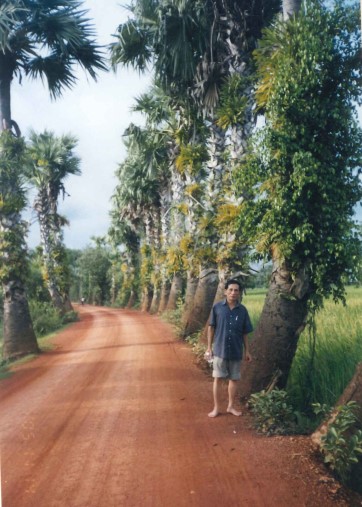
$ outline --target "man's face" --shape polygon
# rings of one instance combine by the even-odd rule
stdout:
[[[226,298],[228,303],[234,303],[238,301],[240,294],[240,290],[238,285],[236,284],[230,284],[226,290],[225,291]]]

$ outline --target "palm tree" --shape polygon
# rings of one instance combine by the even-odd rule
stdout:
[[[30,131],[30,143],[28,149],[31,161],[27,175],[38,191],[33,205],[39,221],[41,242],[43,250],[44,276],[54,306],[62,313],[72,310],[69,295],[70,280],[65,257],[65,249],[62,239],[62,227],[64,220],[58,213],[58,201],[61,194],[65,195],[65,188],[63,182],[68,175],[80,175],[80,159],[73,153],[78,141],[72,136],[67,134],[57,138],[54,133],[46,131],[40,134]]]
[[[260,81],[257,90],[258,104],[265,110],[267,122],[256,139],[250,165],[246,164],[246,179],[251,177],[253,191],[256,198],[252,204],[246,202],[243,210],[249,221],[244,228],[249,230],[258,250],[274,263],[267,297],[251,345],[251,352],[255,359],[248,367],[242,366],[241,392],[244,397],[274,384],[281,388],[285,387],[300,335],[309,321],[313,324],[315,314],[323,305],[323,299],[332,296],[335,301],[344,300],[344,276],[354,272],[359,244],[353,229],[353,208],[361,197],[361,186],[358,176],[362,158],[362,132],[356,121],[355,100],[361,93],[361,73],[359,39],[359,20],[356,8],[337,3],[333,10],[323,7],[318,1],[306,3],[297,16],[292,16],[285,22],[279,22],[266,31],[256,55]]]
[[[113,64],[131,65],[142,71],[148,66],[153,68],[158,81],[178,107],[181,98],[189,100],[203,117],[207,119],[210,132],[208,146],[210,155],[208,183],[213,195],[222,193],[221,183],[223,169],[222,158],[225,134],[215,123],[215,111],[218,101],[220,87],[225,77],[233,70],[241,72],[247,64],[255,40],[266,18],[276,11],[277,1],[268,2],[256,1],[235,2],[231,1],[176,1],[171,4],[139,0],[131,10],[134,18],[118,28],[117,41],[111,48]],[[205,310],[206,300],[212,303],[217,283],[217,272],[214,255],[214,265],[210,266],[204,256],[201,274],[202,279],[198,296],[199,304],[194,313],[190,316],[191,304],[187,304],[187,314],[183,319],[186,324],[190,319],[190,326],[186,325],[192,332],[201,325],[200,318],[205,322],[209,312],[208,308],[200,314],[200,307]],[[214,250],[217,243],[216,230],[211,233],[213,206],[209,201],[208,214],[204,220],[208,225],[204,237],[210,250]],[[190,283],[190,291],[186,290],[188,302],[192,298],[195,274],[188,276]]]
[[[17,135],[21,134],[11,115],[11,84],[14,77],[21,78],[25,76],[32,78],[40,78],[47,81],[50,93],[53,98],[59,97],[65,88],[71,88],[77,80],[75,73],[78,64],[92,77],[96,79],[96,70],[106,70],[99,48],[93,41],[94,31],[80,8],[81,2],[74,0],[40,0],[36,2],[32,0],[4,0],[1,5],[0,16],[0,130],[12,130]],[[6,296],[5,300],[6,310],[4,316],[5,333],[3,354],[6,359],[25,354],[29,351],[28,342],[33,342],[32,352],[39,350],[33,335],[30,316],[24,307],[23,313],[18,311],[18,294],[21,293],[25,305],[24,289],[20,279],[9,280],[4,288]],[[23,330],[29,329],[29,341],[22,332],[23,349],[19,337],[13,330],[17,329],[19,318],[23,323]],[[11,201],[21,194],[21,188],[12,187],[12,192],[8,197]],[[15,218],[13,214],[9,223],[20,223],[20,217]],[[14,253],[10,250],[6,255],[11,263]]]
[[[26,252],[25,237],[27,230],[25,222],[21,220],[21,213],[26,204],[22,167],[25,162],[25,145],[23,139],[15,138],[10,132],[3,132],[0,136],[0,272],[0,280],[2,284],[4,295],[4,338],[3,355],[4,359],[14,359],[21,356],[39,351],[35,334],[33,328],[24,287],[28,268]]]

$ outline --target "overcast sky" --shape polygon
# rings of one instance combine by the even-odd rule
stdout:
[[[130,112],[134,97],[146,91],[150,83],[150,77],[120,68],[116,74],[112,72],[100,74],[97,83],[88,78],[80,71],[78,84],[71,90],[65,91],[64,96],[56,101],[50,101],[48,89],[39,82],[23,80],[22,86],[15,82],[12,89],[12,117],[20,126],[22,134],[26,136],[31,128],[40,133],[46,129],[53,131],[58,135],[70,132],[79,139],[77,153],[81,160],[82,176],[71,176],[64,182],[68,195],[60,206],[60,212],[66,216],[71,226],[65,228],[65,242],[67,247],[81,249],[90,244],[92,236],[101,236],[106,234],[109,226],[110,199],[116,184],[115,174],[118,164],[125,158],[125,150],[122,141],[122,134],[131,121],[139,124],[142,120],[139,115]],[[84,0],[84,7],[89,10],[89,17],[93,20],[99,44],[108,44],[114,40],[111,35],[115,32],[118,25],[127,19],[127,11],[119,5],[118,0]],[[39,244],[38,224],[34,223],[30,230],[28,241],[30,248]],[[30,210],[26,217],[30,219]],[[362,115],[360,109],[360,118],[362,123]]]
[[[23,135],[27,136],[31,127],[39,133],[47,129],[53,131],[58,135],[70,133],[78,138],[77,154],[81,159],[82,176],[71,176],[64,182],[66,190],[69,195],[60,205],[60,211],[70,222],[70,227],[65,227],[65,243],[68,248],[82,248],[89,244],[91,236],[101,236],[106,234],[109,224],[110,199],[116,184],[114,174],[118,165],[125,157],[125,150],[122,143],[122,134],[130,122],[141,123],[141,117],[130,112],[134,97],[147,90],[150,83],[149,76],[141,76],[137,73],[120,68],[117,72],[100,73],[96,83],[80,70],[78,84],[71,90],[65,91],[62,97],[54,101],[50,100],[47,88],[40,82],[23,80],[21,85],[14,81],[12,89],[12,117],[18,123]],[[89,12],[89,17],[93,19],[99,44],[108,44],[114,40],[111,35],[120,23],[127,19],[127,11],[119,6],[118,0],[85,0],[84,6]],[[38,224],[34,224],[31,228],[28,240],[30,248],[39,244]]]

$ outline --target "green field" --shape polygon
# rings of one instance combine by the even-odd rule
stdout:
[[[347,305],[336,304],[332,301],[326,301],[324,309],[316,317],[317,331],[314,362],[312,365],[312,346],[307,329],[301,336],[291,371],[287,389],[298,409],[304,409],[306,398],[311,402],[326,403],[330,405],[334,404],[352,377],[358,362],[362,361],[362,288],[354,288],[350,287],[347,291]],[[249,311],[254,327],[257,323],[262,309],[266,291],[260,290],[249,290],[243,300]]]

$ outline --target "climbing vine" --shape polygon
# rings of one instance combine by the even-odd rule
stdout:
[[[26,204],[25,190],[24,187],[23,172],[25,157],[25,144],[23,138],[15,138],[9,131],[3,131],[0,136],[0,281],[4,283],[14,278],[14,277],[24,282],[27,274],[27,258],[26,247],[24,239],[27,229],[26,224],[21,218],[21,213]]]
[[[299,16],[286,23],[278,21],[272,28],[265,30],[259,47],[255,52],[259,82],[257,92],[258,107],[265,113],[266,125],[254,137],[250,157],[238,172],[238,187],[240,192],[246,192],[254,198],[243,201],[240,219],[240,228],[245,240],[254,244],[259,256],[287,261],[293,274],[303,271],[309,286],[308,298],[311,308],[321,307],[324,297],[332,295],[335,300],[344,298],[343,276],[350,276],[355,268],[358,251],[358,238],[353,221],[354,207],[361,197],[362,132],[357,123],[356,104],[361,98],[360,32],[357,4],[352,8],[336,1],[333,11],[325,8],[316,0],[308,1]]]

